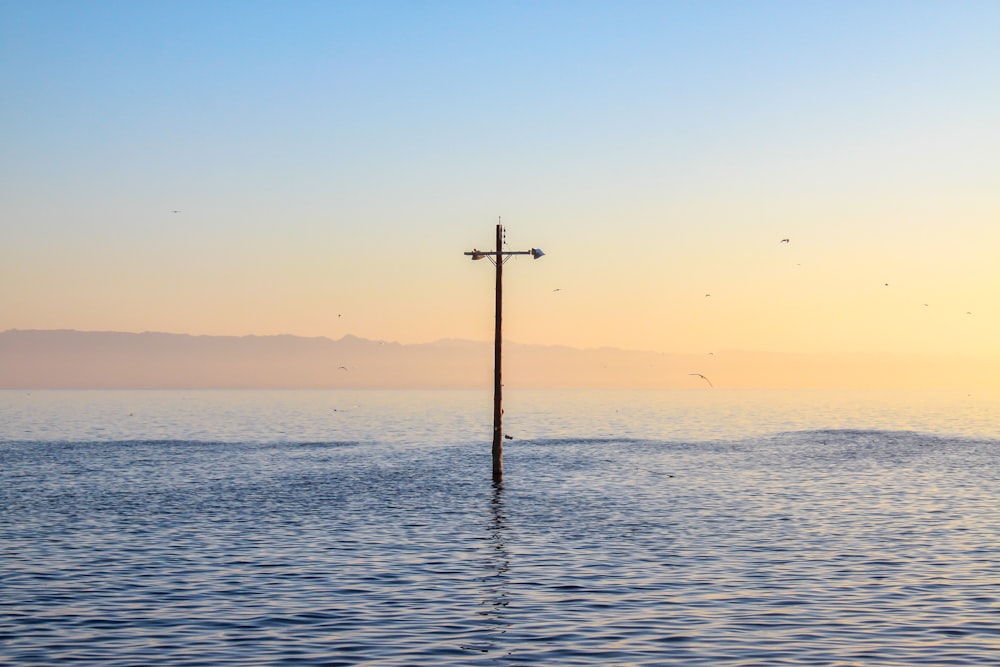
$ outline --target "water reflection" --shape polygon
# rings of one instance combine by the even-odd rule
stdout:
[[[488,569],[481,582],[484,584],[477,624],[483,626],[483,641],[474,645],[467,645],[462,648],[485,653],[503,652],[506,644],[504,636],[512,625],[508,616],[510,600],[510,553],[507,546],[508,530],[503,483],[494,481],[489,506],[489,520],[487,525]],[[510,655],[511,651],[507,650],[505,655]]]

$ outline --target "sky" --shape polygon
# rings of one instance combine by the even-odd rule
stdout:
[[[514,257],[504,266],[504,336],[521,343],[693,353],[743,349],[787,353],[895,353],[1000,357],[1000,3],[989,1],[738,2],[464,2],[107,1],[0,0],[0,329],[58,329],[234,335],[356,336],[405,343],[493,339],[494,273],[488,262],[470,262],[464,251],[492,248],[498,219],[506,226],[506,250],[544,249],[544,258]]]

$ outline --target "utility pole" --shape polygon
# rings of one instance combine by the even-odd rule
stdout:
[[[502,449],[502,419],[503,415],[502,402],[502,270],[504,261],[502,259],[503,229],[499,221],[496,227],[496,248],[495,329],[494,352],[494,410],[492,456],[492,477],[494,482],[501,482],[503,474]]]
[[[498,222],[496,226],[496,249],[494,253],[475,250],[463,253],[476,261],[487,257],[495,264],[496,270],[495,305],[494,375],[494,413],[492,455],[492,478],[495,484],[501,482],[503,475],[503,463],[502,459],[503,437],[502,420],[503,416],[502,399],[502,267],[509,257],[516,255],[530,255],[536,260],[545,254],[542,250],[534,248],[527,251],[503,251],[504,227]]]

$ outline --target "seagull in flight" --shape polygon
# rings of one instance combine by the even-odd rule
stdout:
[[[699,373],[689,373],[689,375],[699,377],[707,382],[711,388],[714,388],[714,386],[710,380],[704,375]]]
[[[790,243],[790,239],[788,238],[785,238],[781,239],[780,243],[786,243],[784,244]]]

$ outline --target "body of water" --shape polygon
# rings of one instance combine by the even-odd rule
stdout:
[[[0,392],[0,664],[187,665],[1000,665],[1000,400],[961,394],[706,391],[510,392],[506,400],[505,482],[490,483],[491,396],[482,392]]]

